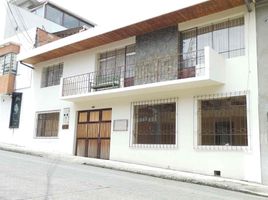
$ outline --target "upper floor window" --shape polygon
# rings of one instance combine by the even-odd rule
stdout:
[[[60,84],[60,80],[62,76],[63,70],[63,63],[60,63],[58,64],[43,68],[42,77],[41,87],[47,87],[51,86],[58,85]]]
[[[1,75],[10,74],[8,73],[16,74],[17,72],[17,67],[16,54],[14,53],[9,53],[7,54],[6,54],[2,56],[0,56],[0,75]]]
[[[99,73],[103,76],[110,76],[115,74],[117,76],[124,78],[124,85],[125,87],[130,86],[134,84],[134,70],[136,63],[136,58],[135,45],[133,44],[120,49],[115,50],[106,52],[105,53],[101,53],[99,57]]]
[[[48,4],[46,4],[45,13],[45,18],[51,21],[63,26],[67,28],[73,28],[85,25],[89,27],[93,27],[93,25],[85,22],[86,21],[81,20],[74,16],[68,13],[67,13],[60,9],[52,5]]]
[[[100,71],[105,72],[117,71],[121,71],[122,68],[125,71],[124,67],[125,68],[128,70],[132,69],[133,66],[134,68],[135,62],[135,45],[130,45],[123,48],[111,51],[105,52],[106,53],[101,53],[99,57],[99,65]]]
[[[208,46],[212,48],[220,54],[222,54],[225,58],[229,58],[237,56],[245,55],[245,49],[244,26],[244,17],[239,17],[241,18],[229,19],[220,23],[214,24],[207,26],[202,27],[198,27],[187,30],[180,33],[181,41],[181,53],[184,54],[191,53],[191,55],[198,57],[200,56],[199,53],[201,53],[205,46]],[[190,52],[196,52],[193,54]]]

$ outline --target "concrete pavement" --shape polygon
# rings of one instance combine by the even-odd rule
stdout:
[[[268,187],[260,184],[230,179],[219,177],[209,176],[191,173],[159,168],[140,165],[108,160],[104,160],[72,156],[61,154],[55,154],[31,150],[24,147],[6,144],[0,143],[0,149],[2,150],[15,152],[32,155],[48,158],[55,160],[83,164],[92,166],[105,168],[112,169],[129,172],[146,175],[162,178],[166,179],[198,184],[220,188],[235,191],[262,196],[264,197],[268,197]]]

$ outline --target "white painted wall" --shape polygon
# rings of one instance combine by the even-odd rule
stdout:
[[[9,129],[9,125],[11,102],[11,96],[4,95],[0,95],[0,142],[5,142],[11,144],[23,145],[24,146],[34,145],[33,139],[34,131],[35,112],[33,91],[32,82],[32,76],[33,70],[23,65],[18,63],[18,68],[15,85],[15,92],[23,92],[20,122],[20,127],[17,129]],[[43,28],[49,32],[55,32],[66,28],[45,19],[13,5],[9,5],[14,16],[14,19],[5,1],[0,1],[0,11],[1,15],[0,20],[0,44],[4,44],[8,42],[16,43],[20,45],[20,52],[26,52],[32,50],[34,45],[35,40],[36,28]],[[15,29],[18,24],[18,30]]]

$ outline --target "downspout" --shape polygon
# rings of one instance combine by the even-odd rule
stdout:
[[[256,2],[256,0],[244,0],[247,7],[248,12],[251,12],[252,10],[252,3],[255,4]]]
[[[20,64],[21,64],[29,68],[33,69],[35,68],[31,66],[21,61],[20,60]]]

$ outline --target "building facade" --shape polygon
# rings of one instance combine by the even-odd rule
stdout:
[[[262,180],[266,185],[268,182],[268,159],[267,161],[268,151],[267,146],[268,142],[267,121],[267,100],[268,96],[267,91],[267,84],[268,84],[266,76],[268,72],[267,71],[267,46],[265,42],[263,42],[267,36],[268,32],[267,16],[268,6],[268,1],[262,0],[256,2],[256,21],[257,43],[257,49],[258,71],[259,105],[259,121],[260,130],[261,159]]]
[[[263,183],[265,178],[263,157],[260,139],[260,119],[259,91],[256,28],[256,9],[243,1],[228,1],[212,0],[114,30],[103,30],[93,29],[64,38],[41,46],[31,51],[20,54],[19,61],[34,65],[31,98],[26,102],[22,100],[20,125],[18,129],[12,129],[15,133],[6,132],[0,137],[1,141],[16,144],[23,145],[33,149],[96,158],[113,160],[205,174]]]
[[[37,45],[48,43],[65,36],[64,34],[70,34],[81,30],[80,25],[84,27],[82,29],[90,28],[95,25],[87,20],[82,19],[68,11],[64,10],[58,6],[51,2],[46,1],[26,0],[12,0],[1,2],[0,7],[1,15],[0,24],[2,25],[0,29],[0,124],[1,142],[25,146],[29,145],[31,141],[27,135],[27,133],[33,129],[31,129],[32,123],[29,119],[34,111],[32,106],[33,104],[33,71],[31,65],[26,66],[17,61],[17,54],[30,51]],[[50,12],[49,8],[53,8],[62,11],[58,14],[66,17],[64,19],[64,25],[50,20],[55,13]],[[73,20],[65,16],[71,16],[79,21],[78,28],[75,24],[70,28],[69,26]],[[43,13],[36,13],[36,9],[42,9]],[[12,108],[17,114],[11,112]],[[11,119],[11,114],[13,117],[13,122]]]

